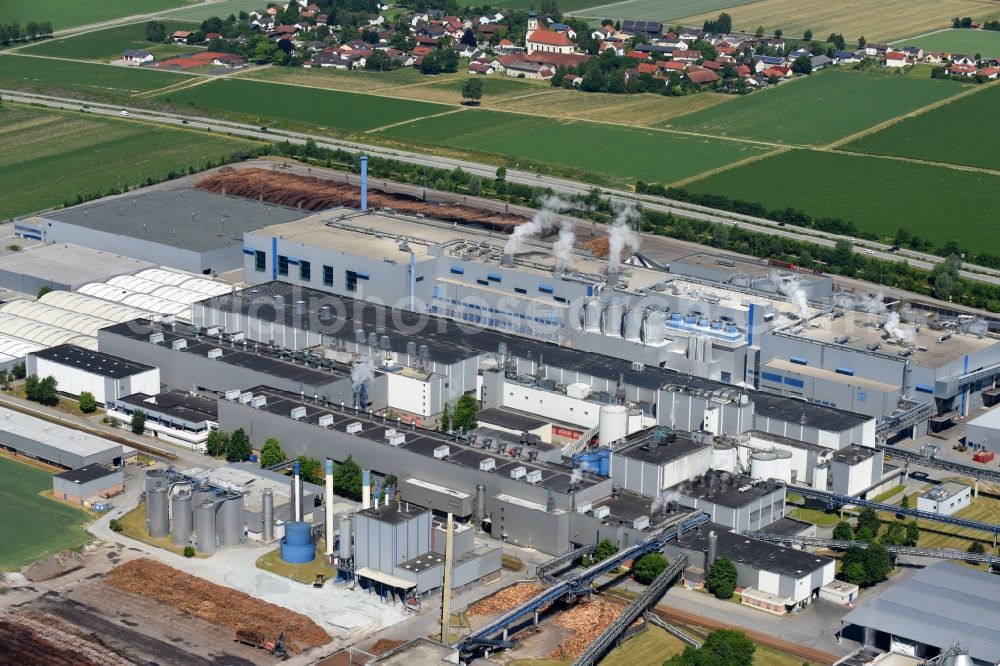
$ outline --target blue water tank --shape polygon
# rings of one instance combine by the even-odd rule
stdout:
[[[683,316],[679,313],[673,313],[671,316],[671,321],[676,322],[680,322]]]
[[[249,457],[249,462],[253,462],[254,463],[258,462],[258,456],[255,454],[251,454]]]
[[[305,545],[311,543],[311,529],[310,525],[304,522],[295,521],[286,523],[284,540],[291,545]]]
[[[712,330],[721,330],[722,328],[722,322],[720,321],[712,321],[710,326]]]
[[[304,563],[314,561],[316,553],[315,545],[312,541],[310,524],[294,521],[285,524],[285,535],[280,542],[280,556],[283,561],[290,563]]]

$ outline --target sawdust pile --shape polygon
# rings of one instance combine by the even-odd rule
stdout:
[[[505,588],[490,596],[477,602],[469,607],[467,614],[471,616],[482,615],[491,615],[506,612],[521,604],[537,595],[546,588],[540,584],[534,583],[519,583]]]
[[[275,642],[283,631],[290,650],[294,652],[326,644],[331,640],[329,635],[309,618],[279,606],[262,601],[242,592],[217,585],[146,558],[142,558],[124,564],[112,570],[106,579],[107,583],[122,590],[150,598],[234,631],[252,631]]]
[[[52,616],[42,614],[18,612],[0,615],[0,664],[16,664],[20,666],[130,666],[130,662],[113,651],[94,634],[88,634]]]
[[[575,659],[624,611],[623,607],[597,598],[588,602],[582,600],[570,609],[559,614],[554,623],[569,632],[572,636],[564,641],[550,656],[554,659]]]
[[[386,639],[385,638],[377,640],[377,641],[366,651],[374,655],[380,655],[396,648],[408,642],[407,640]]]
[[[222,169],[200,181],[195,187],[203,190],[254,199],[308,211],[321,211],[337,207],[360,208],[361,199],[359,186],[319,178],[276,172],[265,169],[234,169],[230,167]],[[375,209],[388,207],[397,212],[409,215],[422,214],[429,218],[464,224],[482,225],[494,230],[507,231],[526,221],[523,217],[464,205],[427,203],[418,198],[402,194],[393,194],[376,191],[370,178],[369,183],[368,206]]]
[[[610,244],[608,239],[605,237],[603,238],[599,238],[582,243],[582,247],[589,249],[594,257],[602,258],[608,256],[610,249]]]

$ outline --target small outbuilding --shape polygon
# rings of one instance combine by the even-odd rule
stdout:
[[[119,468],[113,468],[98,464],[91,464],[80,468],[60,473],[53,476],[53,494],[56,499],[83,506],[92,498],[107,498],[124,491],[124,478],[123,471]]]

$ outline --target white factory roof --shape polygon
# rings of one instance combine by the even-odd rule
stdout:
[[[21,358],[29,353],[43,349],[44,346],[22,339],[5,335],[0,335],[0,355],[13,359]]]
[[[127,306],[77,292],[60,291],[48,292],[40,298],[38,302],[72,311],[90,315],[111,321],[115,323],[121,323],[141,318],[149,318],[155,314],[147,310]]]
[[[1000,429],[1000,408],[995,408],[985,412],[971,420],[966,422],[966,426],[976,426],[985,428]]]
[[[291,477],[259,468],[249,463],[233,463],[207,471],[203,476],[206,480],[219,486],[246,493],[245,507],[253,513],[262,510],[261,499],[264,489],[271,488],[275,507],[289,502],[291,494]],[[314,484],[303,482],[303,490],[322,497],[325,488]]]
[[[96,336],[98,331],[103,328],[111,325],[115,322],[90,315],[67,310],[48,304],[35,301],[13,301],[0,306],[0,312],[11,314],[62,328],[88,336]]]
[[[413,477],[405,479],[406,482],[426,489],[431,490],[460,499],[466,499],[470,497],[470,495],[466,493],[442,486]]]
[[[546,511],[546,506],[542,504],[521,498],[505,494],[498,494],[494,499],[510,504],[526,508],[544,512]],[[565,512],[563,509],[556,509],[555,514],[560,514]]]
[[[9,432],[59,449],[68,453],[86,457],[116,448],[121,448],[120,444],[76,430],[55,424],[9,409],[0,407],[0,432]]]
[[[101,283],[90,283],[77,290],[81,293],[113,302],[121,303],[132,307],[150,311],[163,315],[173,315],[190,321],[190,305],[169,300],[148,294],[128,290],[123,288]]]
[[[97,343],[96,338],[33,320],[6,313],[0,313],[0,334],[22,339],[45,347],[49,347],[67,343],[74,344],[88,349],[97,350]]]
[[[136,292],[153,295],[168,300],[188,305],[210,297],[203,293],[134,276],[124,275],[109,279],[106,284]]]
[[[355,572],[356,575],[378,581],[382,583],[396,588],[407,589],[415,587],[416,583],[410,581],[375,569],[371,567],[363,567]]]
[[[38,245],[0,257],[0,270],[51,281],[58,284],[71,285],[104,280],[114,275],[132,273],[148,268],[153,265],[148,262],[81,246],[63,243]],[[36,224],[44,224],[39,218]]]
[[[790,361],[776,358],[767,362],[762,366],[782,371],[794,372],[817,379],[831,381],[872,391],[889,392],[899,390],[900,386],[873,380],[858,376],[851,376],[820,368],[794,363]]]
[[[213,296],[224,295],[232,292],[232,286],[225,283],[219,282],[198,276],[161,268],[140,271],[135,276],[167,285],[175,286]]]

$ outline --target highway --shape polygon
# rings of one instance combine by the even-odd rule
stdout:
[[[371,156],[397,160],[429,167],[451,170],[461,168],[471,174],[490,179],[495,178],[497,166],[461,159],[429,155],[322,136],[269,128],[200,116],[89,102],[63,97],[9,90],[0,90],[4,100],[54,108],[75,109],[86,107],[88,112],[101,115],[121,117],[126,110],[130,119],[218,132],[264,141],[286,140],[301,145],[311,138],[321,147],[364,152]],[[641,203],[645,209],[702,221],[746,228],[753,231],[833,248],[840,236],[813,230],[783,227],[771,220],[738,214],[665,198],[639,194],[625,190],[596,186],[566,179],[508,168],[506,177],[508,181],[526,185],[546,187],[562,195],[586,195],[595,189],[615,203],[625,205]],[[908,250],[889,252],[889,245],[868,241],[852,239],[855,253],[894,262],[906,261],[912,266],[929,271],[941,258]],[[1000,286],[1000,271],[976,266],[974,271],[966,267],[959,272],[962,277]]]

